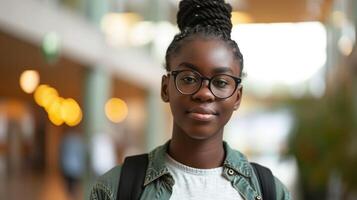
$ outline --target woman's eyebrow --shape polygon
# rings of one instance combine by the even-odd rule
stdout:
[[[193,64],[187,62],[183,62],[179,64],[179,66],[186,67],[187,67],[193,70],[197,71],[198,67]]]
[[[213,70],[213,72],[218,74],[219,73],[224,73],[228,72],[233,73],[232,69],[229,67],[224,67],[220,66],[222,67],[215,67]]]
[[[221,73],[225,73],[228,72],[233,73],[232,69],[229,67],[218,66],[213,69],[213,73],[217,74]],[[191,63],[186,62],[182,62],[179,66],[186,67],[196,71],[198,71],[198,67]]]

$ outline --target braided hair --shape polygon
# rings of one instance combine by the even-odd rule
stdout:
[[[188,41],[193,39],[193,36],[198,36],[206,38],[210,38],[219,39],[225,42],[232,49],[235,59],[239,61],[240,67],[240,73],[242,73],[243,67],[243,57],[237,44],[234,40],[231,39],[231,34],[232,26],[231,17],[232,7],[223,0],[182,0],[179,5],[179,10],[177,14],[177,22],[180,32],[174,38],[167,50],[165,60],[166,58],[166,70],[170,72],[170,60],[174,54],[178,52],[183,44]]]

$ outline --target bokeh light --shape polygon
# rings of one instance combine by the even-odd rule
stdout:
[[[65,99],[59,96],[59,94],[56,89],[48,85],[42,84],[35,90],[34,96],[36,103],[42,107],[47,111],[49,120],[54,124],[58,126],[62,125],[64,123],[72,127],[78,125],[81,121],[83,116],[82,111],[79,105],[75,100],[71,98]]]
[[[50,87],[45,90],[44,91],[42,98],[43,98],[42,101],[42,107],[43,107],[47,110],[48,110],[52,103],[58,98],[59,98],[59,94],[58,94],[57,90],[51,87]]]
[[[51,32],[47,34],[46,34],[43,40],[42,47],[42,49],[46,59],[49,61],[57,60],[56,59],[59,53],[61,40],[59,35],[55,32]]]
[[[61,117],[67,125],[71,126],[75,126],[79,124],[81,122],[82,118],[82,112],[80,107],[76,101],[74,99],[68,98],[63,101],[61,107]]]
[[[61,108],[63,100],[63,98],[59,97],[58,97],[53,100],[53,101],[49,106],[47,110],[50,121],[54,124],[58,126],[62,125],[64,122],[64,121],[61,116]]]
[[[124,46],[129,45],[128,43],[131,30],[135,24],[137,24],[140,20],[141,22],[141,16],[135,13],[109,13],[104,16],[103,17],[101,21],[101,28],[105,35],[106,35],[107,43],[112,46]]]
[[[57,90],[47,85],[40,85],[36,90],[34,94],[34,96],[36,103],[47,110],[49,109],[48,107],[50,106],[55,99],[59,97]]]
[[[147,21],[142,21],[137,23],[136,23],[133,27],[129,36],[130,38],[130,43],[135,46],[140,46],[145,45],[151,42],[153,39],[154,38],[156,29],[155,30],[155,25],[153,22]]]
[[[21,74],[20,79],[20,85],[23,91],[29,94],[33,93],[37,87],[39,83],[40,79],[40,76],[38,72],[34,70],[26,70]]]
[[[34,96],[35,101],[38,105],[42,106],[42,102],[44,91],[50,86],[43,84],[39,86],[38,86],[35,91]]]
[[[105,113],[109,120],[115,123],[118,123],[122,121],[126,118],[128,114],[128,110],[127,105],[124,101],[118,98],[113,98],[109,100],[108,100],[106,104],[105,105]]]
[[[342,36],[341,36],[338,42],[338,46],[340,51],[343,55],[348,56],[352,53],[354,43],[348,36],[344,35]]]

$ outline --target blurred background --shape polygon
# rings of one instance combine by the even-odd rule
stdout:
[[[171,133],[172,119],[168,105],[160,100],[160,86],[166,48],[178,30],[175,20],[179,0],[0,0],[0,199],[24,199],[65,200],[86,199],[95,178],[122,161],[125,156],[149,151],[168,140]],[[234,25],[232,36],[238,43],[245,58],[244,98],[240,110],[234,114],[225,131],[225,139],[233,147],[245,153],[250,160],[259,162],[271,168],[274,173],[289,189],[295,199],[357,199],[357,52],[356,48],[357,0],[228,0],[234,8],[232,19]]]

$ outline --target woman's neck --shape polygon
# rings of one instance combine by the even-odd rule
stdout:
[[[185,165],[196,168],[205,169],[215,168],[221,166],[222,166],[225,156],[225,150],[224,152],[222,133],[217,133],[214,137],[207,139],[196,139],[188,137],[188,135],[184,133],[180,133],[173,131],[172,138],[170,142],[168,152],[171,157],[177,161]]]

